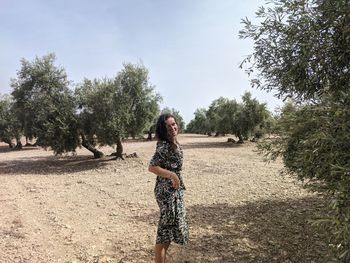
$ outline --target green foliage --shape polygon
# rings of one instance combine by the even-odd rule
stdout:
[[[1,139],[19,138],[20,131],[29,139],[37,138],[37,143],[44,147],[51,147],[58,154],[75,150],[78,146],[82,145],[94,153],[95,158],[104,155],[93,147],[97,142],[102,145],[112,145],[117,144],[117,152],[121,157],[122,151],[121,139],[130,135],[134,137],[141,134],[145,129],[149,129],[153,124],[154,118],[159,112],[159,102],[162,98],[154,92],[154,88],[149,82],[147,69],[142,65],[137,65],[125,62],[123,70],[113,79],[108,78],[91,80],[86,79],[76,89],[74,95],[70,89],[66,74],[63,68],[59,68],[54,65],[55,59],[54,53],[40,58],[36,57],[34,61],[21,60],[21,68],[18,72],[17,78],[12,80],[13,95],[13,106],[10,106],[10,101],[0,100],[0,113]],[[16,123],[16,134],[13,128]]]
[[[151,126],[155,117],[159,111],[159,107],[158,103],[162,98],[154,92],[154,87],[148,83],[148,70],[142,65],[124,64],[124,68],[114,79],[96,79],[92,81],[86,79],[76,90],[76,94],[79,106],[79,118],[83,131],[90,137],[96,135],[99,143],[103,145],[113,145],[129,135],[136,136],[142,134],[143,131]]]
[[[266,108],[266,104],[259,103],[256,99],[252,99],[250,93],[246,92],[242,97],[243,102],[239,104],[236,100],[232,100],[221,97],[213,101],[207,110],[203,109],[195,111],[195,119],[191,121],[188,128],[188,132],[205,133],[210,134],[214,132],[218,134],[225,134],[229,133],[234,134],[243,142],[243,137],[248,138],[249,136],[260,137],[267,132],[272,124],[271,115]]]
[[[3,141],[7,143],[12,147],[11,141],[14,139],[20,139],[21,133],[20,124],[15,115],[13,107],[13,102],[9,96],[1,96],[0,99],[0,141]]]
[[[349,235],[350,223],[350,215],[349,211],[350,207],[350,162],[350,98],[349,94],[345,100],[338,100],[324,95],[321,101],[317,104],[310,104],[298,106],[291,103],[286,104],[277,123],[277,131],[278,137],[273,140],[260,145],[260,149],[271,159],[275,159],[279,156],[281,156],[285,164],[287,172],[295,175],[301,180],[307,182],[307,186],[313,189],[330,195],[331,213],[321,220],[321,226],[334,235],[330,241],[339,252],[346,262],[349,258],[347,250],[350,244]]]
[[[231,128],[232,120],[237,112],[236,108],[237,104],[235,100],[230,100],[226,98],[220,97],[212,102],[207,111],[207,117],[209,125],[208,124],[210,132],[215,132],[218,134],[225,134],[230,132]]]
[[[80,130],[89,138],[90,142],[94,136],[97,136],[100,144],[104,144],[113,145],[120,134],[123,130],[123,120],[124,116],[118,115],[118,109],[120,108],[114,109],[115,101],[119,92],[120,94],[120,88],[115,81],[106,78],[101,80],[97,79],[91,81],[86,78],[80,86],[76,88],[75,93],[79,106],[78,117]]]
[[[63,68],[59,68],[54,65],[55,57],[52,53],[41,58],[36,57],[34,61],[30,62],[24,59],[21,60],[21,68],[17,74],[17,78],[12,80],[14,106],[17,117],[20,121],[24,134],[29,138],[38,137],[41,146],[46,147],[50,147],[58,154],[69,151],[74,151],[79,143],[78,136],[76,132],[75,107],[74,99],[71,92],[68,87],[69,83],[65,72]]]
[[[325,92],[329,92],[335,95],[348,89],[350,84],[350,74],[348,74],[350,37],[350,19],[349,14],[350,4],[349,0],[340,0],[336,1],[326,0],[319,1],[311,0],[302,1],[296,0],[273,0],[273,7],[261,7],[256,14],[263,21],[258,25],[253,25],[247,18],[242,21],[245,27],[240,33],[240,38],[250,38],[254,40],[254,53],[246,58],[243,63],[251,63],[246,72],[252,75],[251,84],[258,88],[277,91],[278,96],[282,98],[291,97],[300,100],[316,100]],[[259,69],[258,73],[253,69]]]
[[[307,181],[309,186],[330,196],[330,212],[326,219],[318,222],[330,232],[331,242],[337,250],[338,259],[345,262],[350,262],[350,165],[350,146],[349,142],[350,132],[350,72],[350,2],[346,0],[333,1],[329,0],[314,1],[274,0],[268,8],[261,7],[256,15],[263,21],[259,24],[254,26],[248,19],[242,20],[245,27],[240,33],[241,38],[250,38],[254,40],[254,53],[248,57],[243,63],[249,63],[247,70],[251,77],[252,85],[265,90],[275,90],[280,98],[292,98],[297,104],[288,103],[283,109],[275,130],[277,135],[275,139],[260,146],[271,159],[282,157],[288,173],[296,175],[300,180]]]
[[[194,114],[195,116],[196,117],[192,120],[190,122],[186,127],[186,132],[189,133],[199,133],[206,134],[210,132],[209,127],[209,122],[207,118],[207,112],[205,108],[199,108],[201,109],[197,109]]]
[[[50,147],[58,154],[70,151],[75,151],[76,147],[82,145],[94,153],[95,157],[99,157],[103,155],[92,146],[95,142],[96,136],[99,143],[103,145],[121,145],[121,139],[130,135],[135,136],[140,134],[152,124],[153,120],[159,111],[158,103],[161,98],[154,90],[153,86],[148,83],[148,70],[142,65],[124,64],[124,69],[113,79],[96,79],[92,81],[86,79],[77,87],[74,96],[69,88],[69,84],[64,68],[59,68],[54,65],[55,57],[52,53],[41,58],[36,58],[32,63],[24,59],[21,61],[22,67],[18,72],[17,79],[12,80],[13,91],[12,95],[14,99],[13,111],[5,113],[13,113],[19,121],[19,125],[25,136],[31,139],[38,138],[37,142],[44,147]],[[4,116],[0,125],[6,125]],[[7,106],[3,102],[1,108]],[[5,134],[9,129],[3,129]],[[10,118],[6,114],[6,120]],[[11,115],[14,124],[14,119]]]
[[[238,125],[239,129],[237,130],[235,134],[239,135],[240,132],[243,137],[249,138],[252,135],[257,137],[261,137],[267,130],[267,121],[271,115],[267,109],[265,103],[259,103],[259,101],[254,98],[253,100],[249,92],[246,92],[242,97],[242,108],[238,117]]]
[[[154,86],[149,83],[148,70],[142,65],[135,65],[130,63],[128,64],[124,64],[124,69],[118,74],[118,80],[123,89],[124,99],[123,99],[126,104],[126,109],[129,110],[130,117],[128,121],[127,130],[128,134],[133,137],[142,135],[145,129],[149,129],[152,125],[155,118],[159,113],[159,103],[162,99],[160,95],[154,92]]]

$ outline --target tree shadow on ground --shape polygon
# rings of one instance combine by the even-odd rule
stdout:
[[[38,156],[19,159],[6,161],[0,161],[0,175],[19,174],[53,175],[58,175],[62,174],[79,172],[91,170],[100,168],[108,164],[106,162],[112,161],[115,157],[106,157],[98,159],[94,159],[89,155],[81,155],[79,156],[50,156],[38,157]]]
[[[325,202],[322,198],[311,197],[295,200],[268,200],[253,202],[238,206],[234,206],[226,204],[196,205],[187,208],[190,228],[190,242],[184,249],[180,246],[172,246],[169,252],[169,262],[185,262],[189,263],[206,262],[283,262],[303,263],[310,262],[326,262],[327,247],[325,234],[321,234],[315,227],[307,222],[311,219],[315,219],[325,208]],[[139,220],[157,221],[158,213],[144,216]]]
[[[182,149],[202,149],[207,148],[205,149],[222,148],[237,148],[242,146],[245,144],[240,144],[228,142],[222,141],[224,142],[220,142],[214,141],[216,142],[201,142],[187,143],[181,144]]]
[[[38,150],[39,148],[35,146],[23,146],[22,149],[19,149],[11,148],[7,145],[0,145],[0,153],[6,153],[16,151],[25,151],[34,150]]]
[[[210,138],[216,138],[218,137],[210,136],[203,134],[187,133],[180,133],[180,135],[182,135],[186,138],[192,138],[196,139],[195,138],[201,139],[205,138],[203,139]]]

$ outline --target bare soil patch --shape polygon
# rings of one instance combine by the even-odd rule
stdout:
[[[96,161],[85,149],[79,149],[76,156],[53,156],[52,152],[33,147],[20,151],[11,151],[4,145],[0,145],[0,262],[152,262],[156,228],[158,219],[158,208],[153,195],[155,176],[146,171],[156,146],[154,142],[125,142],[124,149],[127,154],[137,152],[139,158],[130,158],[123,161],[114,161],[110,156]],[[307,221],[318,216],[325,204],[320,196],[306,191],[295,179],[280,175],[281,162],[265,163],[255,151],[255,144],[251,143],[240,145],[228,143],[225,137],[209,137],[197,135],[180,135],[185,157],[183,173],[187,190],[185,198],[188,211],[190,231],[190,244],[184,247],[172,245],[169,251],[169,262],[324,262],[327,252],[326,240]],[[107,155],[113,152],[113,148],[102,148]]]

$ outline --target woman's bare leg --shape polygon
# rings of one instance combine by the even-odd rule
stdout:
[[[155,245],[155,262],[158,263],[165,263],[166,255],[168,249],[170,245],[170,243],[160,243]]]

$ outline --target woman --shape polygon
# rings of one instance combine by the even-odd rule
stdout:
[[[156,132],[157,144],[156,151],[150,162],[149,171],[157,175],[155,189],[155,196],[160,209],[160,217],[158,225],[157,235],[155,249],[155,263],[164,263],[168,247],[172,241],[179,244],[186,244],[188,241],[188,228],[186,220],[186,213],[183,199],[185,188],[181,174],[183,154],[179,144],[177,140],[178,128],[175,117],[170,114],[162,114],[157,121]]]

